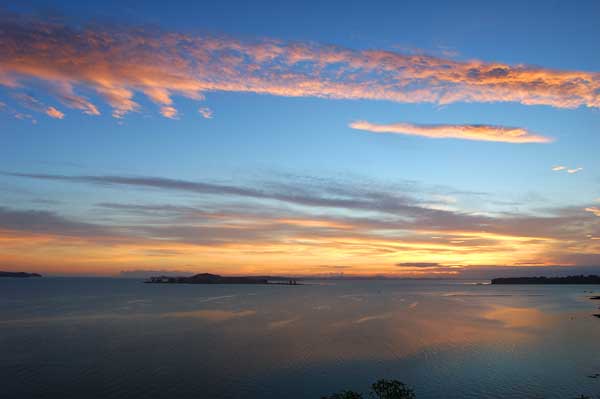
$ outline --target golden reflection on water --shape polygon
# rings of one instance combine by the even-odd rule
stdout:
[[[534,308],[523,308],[507,306],[494,306],[491,310],[485,313],[483,317],[493,320],[501,322],[505,329],[540,329],[551,323],[556,318],[551,315]]]
[[[567,393],[582,393],[579,387],[596,382],[586,376],[598,372],[594,353],[600,353],[600,323],[593,315],[596,305],[581,288],[465,286],[459,283],[413,282],[340,282],[329,285],[277,286],[154,286],[133,282],[109,282],[113,290],[108,295],[101,282],[77,281],[69,284],[70,290],[83,286],[77,293],[69,294],[62,281],[40,282],[54,289],[39,300],[34,286],[27,296],[17,290],[9,306],[5,303],[0,321],[0,346],[9,371],[20,365],[36,370],[50,359],[61,359],[69,366],[73,359],[90,359],[91,374],[106,376],[105,364],[134,365],[145,376],[144,385],[156,380],[156,369],[168,377],[158,384],[160,390],[171,377],[178,381],[182,370],[194,370],[185,384],[169,386],[192,387],[197,381],[203,387],[216,376],[227,381],[213,387],[217,393],[242,381],[260,393],[252,397],[264,397],[261,387],[279,381],[295,381],[299,374],[324,385],[312,397],[343,387],[351,388],[353,382],[367,383],[387,375],[404,378],[428,398],[436,397],[455,381],[459,381],[455,388],[477,397],[491,385],[513,398],[565,396],[522,395],[528,393],[552,392],[539,387],[564,388]],[[328,386],[332,374],[344,380]],[[109,377],[118,380],[123,374],[117,370]],[[506,380],[518,388],[507,389]]]
[[[165,317],[192,318],[196,318],[214,322],[221,322],[237,318],[252,316],[256,314],[256,311],[252,310],[235,311],[217,310],[196,310],[194,311],[190,311],[174,312],[164,313],[160,316]]]
[[[478,300],[471,304],[452,298],[428,298],[417,301],[395,301],[391,310],[389,304],[370,304],[368,300],[360,301],[346,297],[352,304],[352,311],[342,307],[314,307],[309,311],[291,317],[265,322],[269,330],[277,330],[272,336],[269,347],[265,349],[265,355],[283,358],[292,363],[306,359],[308,351],[313,361],[339,361],[360,360],[377,358],[381,360],[397,359],[415,355],[424,351],[467,347],[481,344],[494,346],[513,347],[536,339],[539,333],[549,328],[556,320],[556,316],[545,313],[533,307],[484,303]],[[256,327],[247,331],[244,327],[239,332],[256,333],[261,327]],[[254,323],[260,323],[260,311],[252,318]]]

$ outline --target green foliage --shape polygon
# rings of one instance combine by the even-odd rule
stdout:
[[[378,399],[415,399],[416,397],[413,390],[404,384],[396,380],[388,380],[382,379],[371,385],[372,393],[370,395]]]

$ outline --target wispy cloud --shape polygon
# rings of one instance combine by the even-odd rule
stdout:
[[[438,263],[434,262],[406,262],[402,263],[398,263],[395,265],[399,267],[418,268],[426,268],[437,267],[442,266]]]
[[[13,117],[20,120],[28,120],[33,124],[37,124],[37,119],[32,115],[28,113],[24,112],[18,111],[11,106],[10,106],[5,103],[0,103],[0,112],[4,112]]]
[[[55,119],[63,119],[65,115],[61,111],[54,107],[45,105],[42,101],[33,95],[21,92],[13,93],[13,96],[20,105],[28,110],[46,114],[48,116]],[[23,119],[31,119],[35,123],[33,116],[15,111],[12,111],[16,118]]]
[[[208,119],[212,119],[213,117],[213,112],[210,108],[206,107],[202,107],[198,109],[198,111],[203,118]]]
[[[560,172],[563,171],[567,172],[569,174],[574,174],[579,172],[583,170],[585,168],[581,167],[573,168],[569,168],[565,166],[561,165],[557,166],[552,167],[552,171]]]
[[[163,106],[162,108],[161,106],[160,112],[164,117],[172,119],[177,119],[177,115],[178,113],[176,109],[174,107],[170,106]]]
[[[63,119],[65,114],[54,107],[48,107],[46,110],[46,114],[51,117],[57,119]]]
[[[225,37],[189,35],[181,32],[164,32],[139,27],[119,28],[91,24],[84,28],[57,22],[46,22],[39,19],[11,14],[1,15],[0,66],[0,84],[8,90],[19,90],[28,87],[32,81],[45,82],[64,105],[92,115],[100,115],[100,109],[77,91],[84,89],[96,92],[112,107],[112,115],[119,118],[142,109],[134,97],[137,93],[144,94],[159,107],[159,112],[170,119],[176,115],[175,95],[202,101],[204,94],[214,91],[248,92],[278,96],[386,100],[397,102],[447,104],[457,102],[516,102],[526,105],[544,105],[563,108],[600,107],[600,75],[596,73],[479,61],[462,61],[419,54],[406,54],[378,49],[362,50],[313,43],[289,42],[274,39],[246,40]]]
[[[198,270],[199,265],[192,266],[199,258],[215,272],[256,273],[322,273],[326,272],[383,273],[410,275],[448,275],[460,273],[473,265],[501,265],[531,264],[533,258],[540,266],[554,264],[591,265],[600,262],[600,241],[588,237],[600,237],[600,216],[600,210],[592,204],[569,208],[538,210],[535,214],[517,213],[480,214],[459,209],[431,209],[428,205],[432,196],[459,192],[451,188],[442,191],[419,188],[413,184],[364,182],[294,176],[289,182],[261,181],[236,185],[155,177],[62,175],[11,173],[3,176],[92,186],[91,189],[143,190],[146,203],[93,203],[85,213],[63,214],[56,212],[0,207],[0,246],[5,265],[37,265],[41,267],[65,270],[79,264],[115,272],[134,265],[150,269],[161,268],[167,259],[171,267],[181,270]]]
[[[65,218],[49,211],[27,210],[16,210],[0,206],[0,230],[7,230],[20,231],[43,235],[49,233],[55,236],[62,237],[78,237],[84,239],[113,239],[119,235],[115,229],[90,223],[75,221]]]
[[[352,189],[344,188],[345,192],[337,192],[335,187],[330,188],[328,195],[320,195],[311,193],[295,191],[295,187],[278,187],[274,190],[270,190],[244,186],[240,186],[208,182],[203,182],[157,177],[131,176],[74,176],[50,174],[2,173],[5,175],[42,180],[95,184],[103,186],[121,186],[153,188],[159,190],[166,190],[187,192],[208,195],[222,195],[274,200],[303,206],[354,209],[379,209],[414,211],[418,209],[410,199],[397,194],[393,196],[386,192],[371,191],[363,197],[356,196],[362,189],[357,187]],[[436,212],[428,209],[424,212]]]
[[[356,121],[349,125],[351,128],[375,133],[387,133],[426,137],[439,139],[445,138],[513,143],[547,143],[552,141],[551,138],[538,135],[522,128],[487,125],[454,125],[438,124],[434,125],[424,124],[400,123],[388,124],[377,124],[366,121]]]

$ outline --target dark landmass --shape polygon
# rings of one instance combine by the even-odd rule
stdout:
[[[24,278],[35,277],[42,277],[42,275],[36,273],[16,272],[12,272],[0,271],[0,277]]]
[[[371,385],[371,391],[367,394],[350,390],[346,390],[326,396],[322,396],[321,399],[363,399],[367,397],[375,399],[416,399],[415,392],[405,384],[397,380],[391,380],[381,379]]]
[[[555,277],[526,277],[504,278],[496,278],[491,280],[491,284],[600,284],[600,276],[596,275],[590,275],[586,276],[582,275],[575,275],[577,276]]]
[[[149,279],[152,277],[167,277],[171,278],[186,277],[192,277],[196,275],[196,273],[187,271],[171,270],[146,270],[138,269],[136,270],[126,270],[120,271],[116,277],[122,278],[143,279]],[[281,276],[261,275],[259,276],[251,276],[252,278],[263,279],[273,281],[305,280],[305,277],[291,276]],[[208,274],[207,272],[202,274]]]
[[[179,277],[161,276],[151,277],[144,283],[167,284],[278,284],[297,285],[296,280],[292,279],[286,280],[282,280],[281,277],[275,278],[269,278],[268,276],[250,277],[246,277],[242,276],[238,277],[228,277],[206,273],[203,273],[188,277]],[[270,283],[269,280],[278,280],[281,282]]]
[[[326,396],[322,396],[321,399],[364,399],[368,398],[375,399],[417,399],[415,391],[407,385],[397,380],[391,380],[381,379],[371,385],[371,389],[369,393],[363,394],[363,393],[350,390],[345,390]],[[587,396],[582,394],[574,399],[592,399],[592,396]],[[595,374],[588,377],[592,378],[597,378],[600,374]]]

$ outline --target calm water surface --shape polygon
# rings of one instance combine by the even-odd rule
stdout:
[[[489,286],[462,282],[388,281],[348,281],[298,286],[259,286],[147,285],[134,280],[108,279],[45,278],[41,279],[0,279],[0,398],[20,398],[314,398],[343,389],[365,390],[377,378],[396,378],[413,386],[419,399],[460,398],[572,398],[579,394],[600,395],[600,379],[588,377],[600,371],[600,319],[593,317],[600,303],[588,299],[592,292],[599,294],[600,288],[589,286]]]

